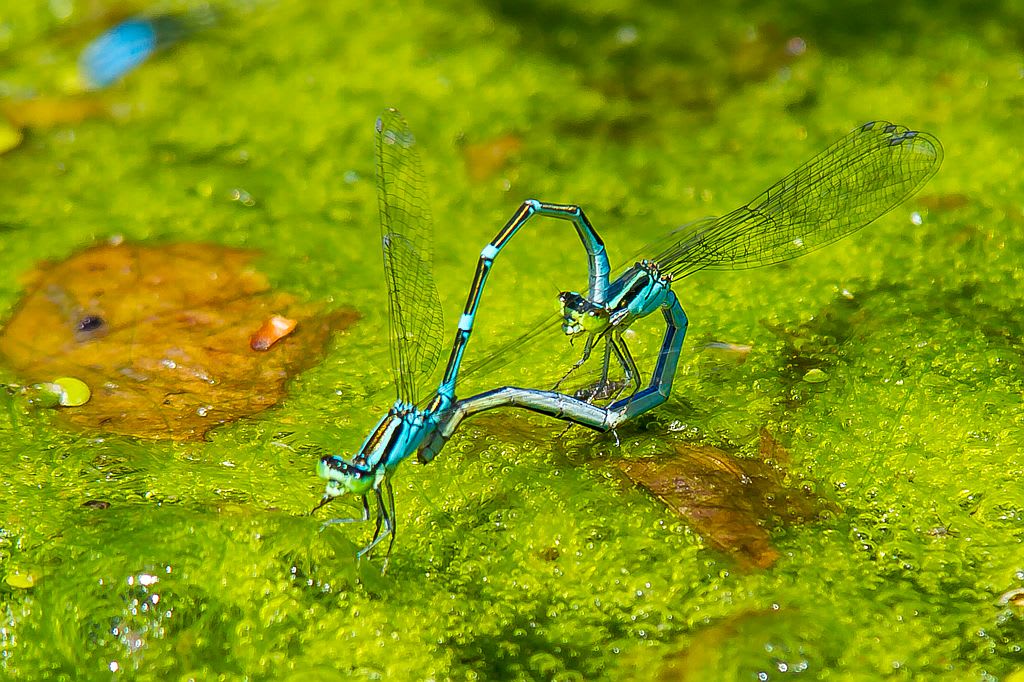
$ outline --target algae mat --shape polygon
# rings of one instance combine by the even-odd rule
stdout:
[[[682,8],[675,3],[315,3],[161,4],[70,1],[12,3],[0,19],[0,90],[5,152],[0,157],[0,301],[7,321],[16,313],[25,272],[113,238],[144,244],[198,242],[254,250],[271,287],[311,306],[358,311],[358,322],[334,336],[322,359],[295,377],[277,407],[210,430],[203,441],[156,441],[67,429],[59,415],[5,392],[0,420],[0,677],[19,679],[698,679],[1020,679],[1024,668],[1021,300],[1024,200],[1021,176],[1021,9],[1008,1],[968,11],[956,3],[720,3]],[[384,106],[401,107],[419,138],[437,229],[435,271],[451,335],[480,249],[525,198],[582,204],[617,262],[681,223],[733,209],[860,123],[881,118],[936,134],[946,148],[943,168],[922,193],[858,235],[801,260],[764,270],[696,275],[677,286],[691,323],[671,400],[613,436],[570,430],[540,417],[501,412],[468,421],[430,466],[404,466],[396,480],[399,538],[386,575],[379,560],[354,561],[368,529],[321,526],[309,513],[324,489],[314,470],[320,455],[355,450],[392,398],[373,164],[373,120]],[[468,361],[484,357],[553,307],[559,289],[579,289],[587,276],[573,234],[561,224],[536,223],[521,234],[495,266]],[[75,59],[92,37],[143,9],[193,28],[106,89],[83,90]],[[543,386],[579,352],[555,337],[473,375],[473,390],[508,384]],[[658,325],[637,326],[638,356],[657,348]],[[673,481],[632,483],[622,472],[669,471]],[[720,518],[741,519],[723,533]],[[21,380],[4,367],[4,384]]]

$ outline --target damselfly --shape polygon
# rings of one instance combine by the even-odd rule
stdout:
[[[506,387],[457,402],[455,389],[462,360],[469,341],[477,309],[494,256],[479,260],[464,313],[461,317],[444,377],[432,395],[420,401],[420,390],[436,366],[442,345],[442,316],[437,289],[431,273],[433,227],[414,138],[399,111],[387,110],[377,122],[377,166],[380,219],[385,276],[388,290],[391,366],[398,399],[351,458],[331,454],[320,459],[317,473],[327,481],[324,497],[314,511],[339,495],[353,494],[361,497],[363,513],[360,517],[329,520],[326,525],[370,520],[370,495],[374,497],[376,527],[372,541],[357,554],[362,557],[390,534],[389,553],[394,541],[396,527],[394,494],[390,478],[399,464],[417,451],[423,463],[435,458],[460,421],[470,414],[499,407],[521,407],[569,420],[601,423],[609,420],[603,408],[555,392]]]
[[[602,431],[663,403],[670,394],[677,359],[688,321],[670,284],[703,269],[741,269],[772,265],[804,255],[849,235],[884,215],[921,189],[941,166],[943,147],[934,136],[882,121],[861,125],[740,208],[720,217],[709,217],[684,225],[641,252],[658,254],[634,263],[613,281],[609,281],[610,268],[603,242],[580,207],[527,200],[483,251],[481,261],[492,260],[514,234],[533,216],[547,216],[571,221],[587,251],[590,275],[587,293],[563,292],[559,295],[562,331],[570,337],[586,335],[583,357],[569,369],[563,380],[588,359],[598,341],[605,342],[601,381],[577,393],[575,397],[590,401],[611,398],[630,384],[634,391],[626,398],[610,405],[600,416],[612,419],[596,423],[577,413],[560,415]],[[658,360],[649,385],[643,389],[638,369],[622,335],[635,321],[662,309],[667,326]],[[608,383],[609,365],[613,356],[623,369],[624,381]]]

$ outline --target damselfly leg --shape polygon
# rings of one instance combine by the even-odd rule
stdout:
[[[615,399],[626,388],[632,386],[633,392],[639,391],[642,385],[638,368],[626,344],[619,334],[613,331],[604,337],[605,345],[605,350],[602,362],[602,372],[600,380],[589,386],[578,390],[573,394],[576,398],[590,402]],[[609,380],[609,372],[613,353],[618,363],[623,369],[623,378],[615,380]],[[562,378],[555,386],[553,390],[558,390],[561,383],[590,357],[589,351],[585,351],[584,356]],[[588,337],[588,341],[594,337]]]
[[[352,517],[331,519],[324,521],[321,525],[321,530],[331,525],[366,522],[370,517],[369,503],[365,495],[361,497],[363,511],[361,517]],[[310,512],[311,515],[335,498],[325,496]]]
[[[396,520],[394,494],[392,485],[389,478],[384,481],[383,485],[373,490],[376,504],[375,528],[371,542],[357,553],[357,559],[369,553],[386,537],[390,537],[387,553],[389,557],[396,537]],[[370,506],[367,494],[361,497],[362,509],[362,515],[358,517],[335,518],[324,521],[321,525],[321,530],[333,525],[366,522],[370,520]],[[326,497],[310,511],[311,515],[334,498]]]
[[[579,360],[577,360],[553,386],[552,390],[558,391],[562,383],[568,379],[572,374],[588,361],[592,353],[593,347],[595,343],[596,337],[589,334],[585,341],[583,352]],[[607,370],[604,375],[606,378]]]
[[[394,493],[390,479],[385,479],[383,487],[379,487],[374,490],[377,506],[377,510],[375,530],[371,542],[357,553],[357,557],[360,558],[371,552],[384,538],[390,536],[386,557],[390,556],[396,536],[396,527]],[[380,532],[383,524],[383,533]]]

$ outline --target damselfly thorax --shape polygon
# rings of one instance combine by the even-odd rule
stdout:
[[[559,296],[562,318],[562,328],[566,335],[572,336],[586,332],[599,335],[612,330],[624,331],[637,319],[647,316],[670,303],[671,276],[662,273],[657,263],[646,259],[636,263],[610,284],[607,301],[598,304],[577,292],[561,292]]]

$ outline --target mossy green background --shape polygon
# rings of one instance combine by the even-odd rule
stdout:
[[[222,23],[142,66],[105,94],[117,115],[30,132],[21,147],[0,158],[0,309],[14,308],[23,271],[117,234],[133,240],[203,240],[263,249],[261,265],[279,287],[308,299],[355,307],[365,318],[335,341],[324,363],[298,377],[281,407],[214,432],[209,442],[177,445],[69,434],[53,416],[9,399],[0,419],[0,677],[19,679],[553,679],[1022,679],[1024,617],[999,597],[1024,585],[1024,522],[1021,292],[1024,216],[1020,147],[1024,134],[1024,12],[1017,3],[778,2],[650,3],[609,0],[501,2],[384,2],[248,2],[220,7]],[[391,400],[373,168],[373,120],[385,105],[402,108],[421,142],[437,229],[436,275],[451,333],[479,250],[525,197],[582,204],[618,261],[682,222],[734,208],[864,120],[886,119],[936,134],[945,146],[945,166],[921,194],[852,238],[799,261],[766,270],[693,276],[677,285],[692,324],[671,401],[612,438],[509,412],[469,421],[431,466],[404,466],[397,479],[399,538],[385,576],[379,560],[354,562],[366,528],[320,528],[307,513],[323,490],[313,471],[321,453],[353,451]],[[659,503],[615,474],[615,459],[663,454],[673,441],[709,444],[753,457],[764,426],[790,450],[789,481],[834,503],[836,511],[803,526],[766,522],[783,557],[770,570],[744,573]],[[104,1],[7,3],[0,15],[0,91],[8,100],[59,95]],[[581,286],[585,269],[567,226],[532,223],[496,266],[481,318],[480,339],[513,338],[531,300],[549,311],[556,290]],[[483,181],[469,180],[463,149],[511,134],[523,143],[506,167]],[[551,372],[526,355],[477,383],[540,380]],[[753,345],[743,365],[708,363],[710,339]],[[785,56],[788,40],[806,41],[803,55]],[[826,372],[822,384],[802,380],[810,368]]]

